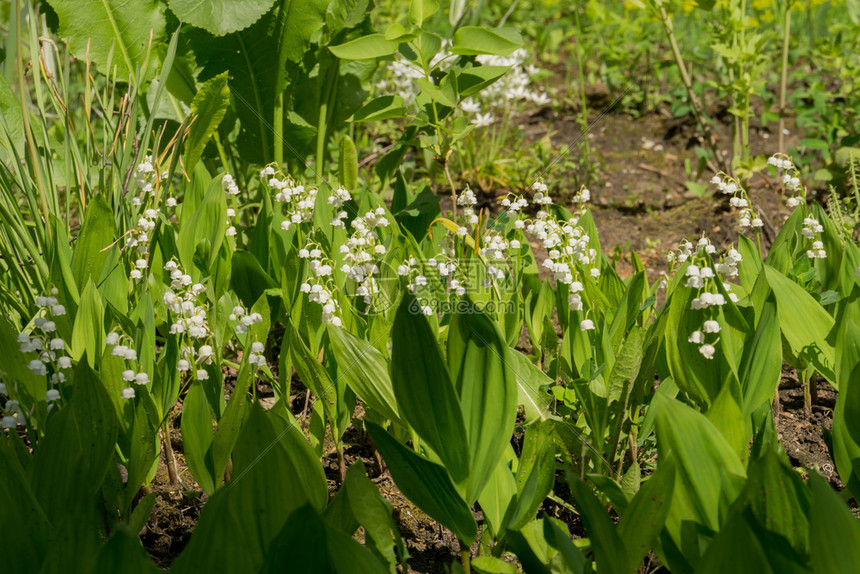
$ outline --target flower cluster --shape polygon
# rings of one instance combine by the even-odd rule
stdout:
[[[555,280],[569,286],[573,292],[576,277],[581,277],[585,272],[592,278],[600,276],[600,270],[596,265],[598,253],[595,249],[589,247],[589,237],[582,227],[578,225],[576,220],[561,221],[545,210],[538,213],[538,219],[527,225],[526,232],[540,242],[544,248],[548,250],[548,257],[542,262],[542,266],[550,270]]]
[[[122,372],[121,376],[123,381],[135,385],[145,385],[150,382],[150,378],[148,374],[141,369],[138,363],[138,355],[133,346],[133,341],[124,335],[115,331],[111,331],[106,338],[106,345],[113,348],[111,350],[111,355],[122,359],[125,363],[125,368]],[[121,398],[128,399],[134,398],[135,394],[134,387],[126,387],[121,392]]]
[[[224,190],[227,201],[231,203],[231,206],[227,208],[227,227],[225,233],[226,236],[231,237],[236,236],[237,232],[234,222],[236,214],[235,207],[232,206],[236,196],[241,192],[233,177],[229,174],[225,174],[222,179],[222,186]]]
[[[548,194],[548,186],[541,178],[533,183],[531,187],[534,192],[533,199],[532,197],[533,204],[540,206],[552,205],[552,199]]]
[[[197,344],[205,341],[212,333],[207,321],[208,311],[204,294],[206,289],[202,283],[193,283],[191,276],[183,272],[176,260],[169,260],[163,268],[170,273],[171,282],[163,297],[163,301],[169,312],[173,314],[170,330],[170,334],[178,336],[180,343],[180,358],[177,363],[177,370],[183,372],[194,370],[197,380],[208,379],[208,371],[199,367],[211,359],[213,353],[211,346],[205,344],[197,348]]]
[[[57,385],[66,381],[66,374],[62,371],[72,368],[71,359],[65,355],[65,342],[57,333],[57,327],[54,318],[65,315],[66,311],[64,306],[58,303],[56,297],[57,291],[55,287],[49,296],[40,296],[36,298],[36,304],[38,308],[36,315],[32,320],[32,329],[30,333],[24,332],[19,333],[17,340],[20,352],[26,355],[36,354],[28,363],[28,367],[36,376],[49,376],[51,385]],[[50,402],[59,399],[59,392],[50,388],[45,398]]]
[[[511,68],[504,76],[481,92],[481,96],[493,107],[508,107],[512,101],[528,101],[540,106],[547,104],[551,101],[546,93],[533,89],[533,79],[540,73],[540,69],[525,63],[528,58],[528,53],[525,49],[521,48],[507,56],[485,55],[478,55],[475,59],[483,66],[503,66]]]
[[[310,249],[305,248],[299,251],[299,258],[309,259],[309,267],[312,273],[308,280],[300,285],[300,290],[308,295],[308,301],[322,306],[322,321],[337,326],[342,326],[342,321],[338,315],[340,307],[334,295],[335,288],[330,283],[333,271],[334,262],[329,259],[318,245],[309,242]]]
[[[0,427],[7,429],[13,429],[17,426],[26,426],[26,416],[20,405],[19,401],[9,399],[11,400],[7,400],[3,408],[3,413],[2,422],[0,422]],[[6,395],[7,391],[5,385],[0,382],[0,395]]]
[[[342,187],[339,187],[331,193],[327,199],[327,203],[337,210],[333,218],[330,223],[332,227],[344,229],[345,225],[344,221],[348,215],[346,211],[340,209],[345,203],[351,199],[349,191]]]
[[[691,305],[691,309],[707,309],[713,306],[721,306],[725,304],[725,299],[722,294],[716,292],[715,275],[714,270],[706,266],[700,267],[692,262],[687,268],[685,274],[687,278],[686,286],[699,290],[698,296],[694,298]],[[704,321],[701,329],[692,332],[688,338],[688,342],[699,345],[699,352],[707,359],[713,359],[715,351],[715,345],[719,339],[708,342],[706,335],[719,333],[721,329],[719,322],[713,318],[713,313],[709,312],[710,317]]]
[[[376,279],[380,271],[379,265],[382,257],[386,254],[386,247],[382,243],[376,229],[387,227],[389,222],[382,207],[369,211],[365,215],[354,218],[351,225],[353,232],[346,242],[339,249],[344,261],[341,270],[345,273],[347,278],[356,284],[356,295],[361,296],[366,304],[371,304],[380,291]]]
[[[725,174],[717,174],[711,180],[712,183],[718,185],[719,189],[723,194],[732,195],[730,202],[731,206],[739,209],[738,216],[738,223],[741,228],[749,228],[758,229],[764,226],[763,219],[752,209],[750,199],[748,194],[736,179],[730,177]]]
[[[810,215],[804,218],[801,233],[805,238],[812,241],[811,249],[807,249],[807,256],[811,259],[822,259],[828,257],[823,243],[820,238],[820,234],[823,233],[824,229],[820,222]]]
[[[126,240],[124,249],[130,250],[134,255],[129,257],[134,258],[133,267],[129,275],[131,279],[138,280],[143,277],[143,273],[148,267],[147,257],[148,253],[150,236],[156,225],[155,221],[159,215],[157,209],[146,209],[138,220],[136,227],[130,231]]]
[[[781,180],[787,191],[793,194],[802,191],[802,184],[796,167],[790,157],[784,154],[776,154],[768,158],[767,164],[785,171],[784,172]],[[791,208],[801,204],[802,198],[796,196],[788,199],[788,204]]]
[[[475,212],[474,207],[477,203],[477,198],[475,194],[470,188],[471,187],[467,186],[457,198],[457,205],[463,207],[462,216],[466,224],[471,225],[477,225],[479,221],[478,215]],[[460,226],[457,231],[458,235],[463,236],[468,233],[466,226]]]
[[[140,206],[144,204],[144,197],[148,194],[152,194],[158,181],[166,179],[169,171],[165,170],[158,174],[154,164],[152,155],[146,155],[143,161],[135,167],[133,174],[137,188],[142,192],[141,195],[135,196],[132,201],[133,205]]]
[[[313,217],[313,211],[318,191],[316,188],[307,188],[280,172],[270,165],[264,168],[260,173],[260,177],[265,180],[269,188],[275,191],[274,199],[285,206],[285,218],[281,224],[281,229],[288,230],[293,226],[312,221]]]

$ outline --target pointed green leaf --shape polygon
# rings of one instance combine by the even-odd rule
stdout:
[[[428,322],[421,312],[417,300],[407,294],[403,299],[397,311],[391,332],[392,345],[392,382],[400,412],[419,435],[440,458],[455,481],[461,482],[468,477],[470,466],[469,442],[460,401],[445,366],[439,346]]]
[[[382,354],[368,342],[358,338],[341,328],[329,326],[328,331],[333,354],[338,364],[338,374],[366,404],[388,419],[403,423],[399,411],[386,361]]]
[[[510,366],[512,362],[509,349],[498,325],[469,300],[468,309],[453,316],[448,337],[448,360],[449,370],[459,394],[470,450],[471,467],[466,495],[467,503],[475,501],[499,460],[512,433],[516,416],[517,396],[516,378]]]
[[[458,538],[470,545],[474,542],[477,532],[477,526],[474,516],[452,482],[445,468],[422,457],[398,442],[379,426],[366,420],[366,424],[376,446],[385,460],[394,481],[403,494],[429,515],[454,532]]]

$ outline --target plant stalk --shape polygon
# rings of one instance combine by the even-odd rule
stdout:
[[[674,34],[672,20],[664,6],[659,5],[659,16],[662,22],[677,66],[694,114],[698,123],[703,131],[706,142],[714,154],[715,160],[723,171],[728,171],[718,151],[716,144],[716,138],[711,128],[710,121],[706,114],[702,103],[693,88],[692,81]]]
[[[468,546],[461,540],[459,540],[461,561],[461,566],[462,564],[464,574],[470,574],[470,551]]]
[[[781,154],[786,152],[785,141],[785,123],[786,103],[787,87],[788,65],[790,41],[791,7],[791,2],[787,1],[785,8],[783,34],[782,55],[780,85],[779,106],[778,139],[778,150]]]

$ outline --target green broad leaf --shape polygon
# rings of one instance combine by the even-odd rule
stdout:
[[[226,201],[220,178],[215,178],[209,185],[206,195],[189,220],[181,226],[177,240],[177,245],[180,261],[186,273],[198,278],[210,275],[212,263],[217,258],[220,247],[224,240],[226,228]]]
[[[397,95],[388,95],[375,98],[366,104],[349,118],[349,121],[355,122],[378,121],[388,119],[405,117],[406,113],[406,108],[405,103],[402,97]]]
[[[739,233],[738,240],[738,250],[743,259],[738,263],[739,279],[741,285],[747,293],[751,292],[760,272],[762,264],[761,257],[758,249],[754,242],[744,235]]]
[[[101,488],[113,459],[119,427],[113,405],[98,376],[88,365],[88,361],[81,361],[77,366],[73,375],[73,393],[69,404],[61,408],[49,421],[44,437],[39,441],[30,471],[30,483],[44,513],[51,522],[56,524],[65,518],[87,510],[95,503],[96,495]]]
[[[771,565],[767,555],[766,550],[753,527],[742,513],[735,513],[726,522],[705,553],[701,561],[701,567],[696,571],[711,574],[730,572],[756,574],[775,574],[783,571],[774,569]]]
[[[409,11],[409,22],[414,26],[420,27],[429,18],[438,11],[439,5],[437,0],[412,0]]]
[[[323,470],[298,424],[288,412],[286,421],[271,412],[265,413],[258,403],[254,403],[234,449],[232,480],[210,497],[202,512],[193,537],[171,568],[176,573],[227,571],[234,572],[258,572],[264,564],[266,552],[293,512],[307,503],[317,511],[325,507],[328,496]]]
[[[276,574],[284,572],[318,572],[322,573],[353,572],[364,574],[385,574],[390,571],[380,560],[350,536],[326,524],[318,512],[311,505],[305,505],[292,513],[283,528],[277,535],[267,550],[265,563],[259,571],[265,574]]]
[[[491,28],[471,26],[464,26],[455,32],[452,43],[452,53],[460,55],[480,55],[487,54],[503,56],[509,55],[523,45],[522,38],[518,30],[511,28]]]
[[[242,128],[237,143],[245,159],[265,163],[271,161],[273,135],[268,126],[273,119],[276,100],[280,102],[287,86],[293,82],[295,74],[288,70],[287,62],[299,63],[309,49],[311,37],[319,32],[326,20],[327,0],[305,0],[298,2],[279,0],[276,7],[268,12],[251,25],[237,32],[220,37],[194,30],[187,35],[197,63],[202,69],[197,77],[202,81],[227,71],[231,92],[237,102],[235,110]]]
[[[662,463],[671,459],[676,463],[677,473],[671,507],[666,522],[666,527],[672,539],[679,545],[684,521],[693,521],[712,531],[718,530],[721,499],[727,497],[732,500],[738,492],[723,492],[724,482],[721,475],[744,477],[745,471],[740,459],[718,429],[704,416],[679,401],[656,393],[651,408],[656,411],[656,427],[659,459]]]
[[[358,178],[359,166],[356,146],[352,139],[349,135],[344,134],[341,139],[339,149],[339,157],[338,174],[342,185],[348,190],[355,190],[358,184]]]
[[[196,27],[204,29],[216,36],[221,36],[244,29],[260,19],[264,14],[270,10],[276,0],[211,0],[203,3],[197,0],[169,0],[168,4],[171,10],[179,19]]]
[[[154,0],[144,0],[132,3],[124,0],[105,0],[89,3],[84,10],[78,0],[51,0],[49,3],[56,13],[59,20],[59,36],[68,39],[70,48],[75,57],[82,61],[88,58],[95,63],[104,74],[110,76],[115,70],[117,81],[125,82],[130,77],[135,85],[143,78],[137,78],[138,72],[148,58],[150,66],[154,69],[155,55],[148,52],[164,41],[165,18],[163,12],[163,4]]]
[[[334,357],[338,364],[338,374],[363,402],[388,419],[405,424],[401,417],[385,358],[379,351],[366,341],[358,338],[341,328],[330,326],[327,329]]]
[[[344,416],[345,404],[344,398],[346,387],[345,379],[341,377],[333,380],[327,370],[313,355],[294,326],[288,326],[292,329],[291,340],[291,358],[295,369],[301,380],[317,397],[318,402],[322,405],[325,416],[332,428],[332,434],[336,441],[340,439],[349,421],[349,416]]]
[[[217,486],[217,482],[211,449],[213,442],[213,420],[202,383],[195,381],[191,386],[183,402],[181,426],[185,458],[192,475],[200,486],[206,493],[211,495]]]
[[[76,284],[79,288],[86,285],[88,279],[98,282],[102,276],[102,270],[109,256],[109,249],[116,239],[116,227],[112,210],[100,193],[92,199],[87,206],[83,227],[74,248],[71,265]]]
[[[628,565],[626,572],[635,571],[651,549],[663,527],[668,514],[676,477],[674,464],[661,464],[658,470],[642,486],[627,507],[618,526],[617,533],[624,542]]]
[[[630,330],[619,351],[611,371],[607,379],[607,388],[609,401],[619,401],[624,405],[631,387],[638,377],[642,361],[645,334],[644,330],[635,325]]]
[[[635,322],[640,313],[640,309],[642,302],[642,295],[647,283],[647,279],[644,272],[639,272],[632,276],[625,290],[609,328],[609,335],[612,349],[618,349],[628,332]]]
[[[784,274],[788,273],[791,268],[793,260],[793,253],[797,248],[798,243],[801,238],[801,231],[803,224],[803,220],[806,215],[806,207],[801,205],[797,207],[785,222],[776,237],[765,259],[765,263]]]
[[[452,109],[458,105],[458,100],[456,91],[451,89],[446,89],[440,84],[438,86],[431,81],[425,78],[417,78],[416,83],[421,90],[421,96],[425,96],[431,100]]]
[[[440,36],[427,31],[422,30],[413,44],[418,49],[418,54],[423,62],[428,65],[431,62],[441,49],[442,45],[442,40]]]
[[[518,403],[524,407],[526,421],[530,423],[536,420],[546,420],[549,416],[549,406],[552,399],[541,389],[550,386],[555,382],[540,369],[529,361],[527,357],[519,352],[511,352],[511,370],[515,373],[518,391]]]
[[[38,572],[45,555],[50,549],[51,525],[34,493],[26,470],[22,465],[22,459],[17,455],[13,441],[1,440],[0,445],[0,496],[4,497],[5,504],[0,505],[0,519],[10,521],[21,516],[29,516],[28,520],[17,527],[8,529],[0,539],[0,549],[4,557],[4,567],[16,572]],[[30,462],[30,455],[26,452],[26,463]]]
[[[812,494],[810,520],[810,539],[812,572],[824,574],[848,574],[856,571],[857,566],[860,562],[860,524],[823,478],[815,472],[810,472],[809,485]]]
[[[772,400],[781,375],[782,363],[782,347],[775,299],[771,295],[763,304],[755,331],[750,341],[745,345],[740,372],[740,381],[743,391],[743,411],[746,418],[763,404]]]
[[[248,395],[248,390],[253,379],[252,367],[245,362],[239,370],[236,385],[224,412],[218,424],[211,446],[211,456],[214,470],[213,475],[217,486],[223,477],[232,452],[242,428],[250,413],[252,400]]]
[[[412,31],[401,24],[397,22],[394,22],[389,25],[384,34],[384,38],[389,41],[405,42],[414,39],[415,35]]]
[[[462,70],[458,76],[458,87],[459,93],[462,98],[466,98],[479,92],[499,80],[510,68],[506,66],[476,66]]]
[[[21,353],[19,349],[20,345],[17,341],[18,332],[12,326],[7,318],[0,318],[0,364],[8,379],[19,382],[18,392],[24,395],[29,401],[36,402],[44,399],[47,388],[47,377],[34,374],[28,367],[29,361],[37,358],[37,353]]]
[[[121,572],[129,574],[157,574],[161,572],[144,549],[136,532],[127,526],[119,523],[112,530],[110,539],[101,547],[93,570],[93,574],[112,574],[116,572]]]
[[[205,147],[225,116],[230,100],[230,93],[227,72],[223,72],[203,83],[193,98],[191,105],[192,114],[194,118],[185,141],[184,167],[187,172],[192,171],[201,157]]]
[[[831,384],[838,388],[838,382],[834,373],[835,361],[835,350],[832,343],[828,341],[828,335],[833,327],[834,320],[811,295],[771,266],[765,265],[764,270],[767,281],[774,293],[781,332],[795,356],[806,362],[813,364]]]
[[[751,431],[739,404],[733,396],[731,383],[724,386],[705,414],[706,418],[719,430],[726,441],[733,449],[740,460],[745,463],[748,457]]]
[[[349,536],[353,536],[359,526],[364,528],[366,545],[388,564],[391,569],[396,568],[397,558],[395,551],[395,545],[405,561],[406,551],[393,518],[393,509],[390,503],[382,497],[377,486],[367,477],[364,463],[359,458],[348,470],[343,484],[338,493],[323,513],[323,517],[328,525],[337,528]]]
[[[420,305],[414,297],[406,293],[397,310],[391,332],[392,348],[391,377],[400,412],[418,434],[439,457],[454,480],[459,483],[469,478],[470,462],[470,445],[460,401],[429,323],[420,310]]]
[[[504,526],[513,530],[519,530],[534,518],[540,506],[552,490],[555,480],[555,442],[550,431],[552,425],[545,423],[530,426],[526,432],[522,452],[517,469],[515,480],[517,491],[516,501],[510,508]]]
[[[749,509],[752,524],[756,527],[767,554],[771,556],[776,553],[782,554],[788,559],[793,555],[800,557],[808,557],[809,551],[811,494],[800,475],[772,449],[766,449],[761,456],[750,464],[749,477],[735,505],[740,505]],[[779,535],[790,548],[786,551],[780,552],[779,546],[769,544],[767,537],[761,534]],[[771,559],[771,563],[775,565],[779,561]],[[797,565],[806,560],[796,560]],[[785,571],[784,567],[776,571]]]
[[[276,288],[278,285],[262,267],[256,257],[248,251],[238,249],[232,255],[231,264],[230,287],[236,294],[245,306],[249,308],[259,299],[266,289]]]
[[[375,445],[383,457],[396,484],[403,494],[425,512],[451,530],[459,539],[470,545],[474,542],[477,532],[477,525],[470,509],[457,490],[445,468],[422,457],[398,442],[382,428],[371,422],[365,421]]]
[[[855,286],[850,296],[839,303],[835,326],[836,360],[836,372],[840,390],[838,397],[834,416],[833,433],[833,448],[835,461],[840,475],[848,488],[856,497],[860,495],[860,423],[856,420],[860,413],[860,354],[860,291],[860,287]]]
[[[512,433],[516,417],[518,389],[508,346],[498,324],[489,317],[470,301],[466,301],[468,308],[452,317],[448,338],[448,368],[459,394],[470,450],[471,467],[465,499],[471,503],[475,501],[499,460]]]
[[[505,528],[505,517],[511,504],[517,500],[517,485],[515,477],[509,465],[516,462],[516,455],[510,445],[504,457],[496,466],[478,500],[489,527],[492,531],[494,538],[500,538]]]
[[[336,56],[341,59],[348,60],[373,60],[385,58],[393,56],[398,48],[399,42],[386,40],[383,34],[369,34],[337,46],[329,46],[329,50]]]
[[[621,538],[605,508],[598,500],[589,486],[573,473],[568,473],[569,482],[574,501],[587,531],[591,545],[599,571],[604,572],[622,572],[629,571],[625,541]]]
[[[89,279],[81,295],[80,304],[75,318],[70,348],[70,356],[78,362],[85,353],[90,364],[94,369],[98,362],[105,344],[104,319],[104,308],[101,297],[92,279]]]
[[[12,149],[5,149],[10,158],[13,150],[19,157],[23,157],[25,152],[25,141],[19,134],[23,134],[23,117],[21,113],[20,100],[17,95],[12,89],[5,75],[0,76],[0,127],[8,138],[0,138],[0,146]]]
[[[470,563],[471,568],[476,572],[480,574],[517,574],[517,567],[513,564],[492,556],[479,556],[472,559]]]

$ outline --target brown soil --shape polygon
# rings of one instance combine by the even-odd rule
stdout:
[[[785,366],[779,389],[780,411],[777,421],[777,432],[791,463],[806,476],[806,469],[816,468],[838,491],[845,487],[839,477],[825,436],[832,430],[833,416],[837,393],[833,387],[823,380],[818,382],[818,400],[812,407],[811,417],[807,416],[804,405],[804,391],[797,377],[795,369]]]

